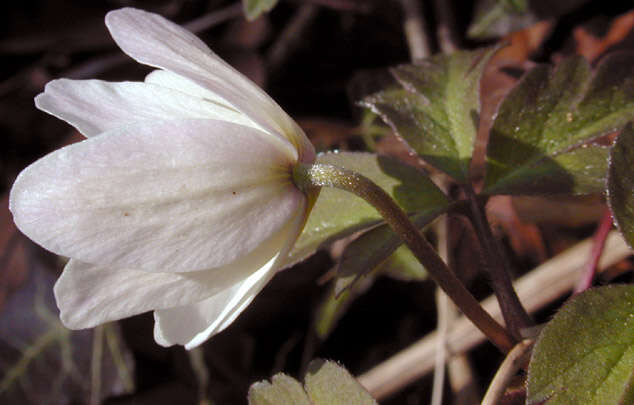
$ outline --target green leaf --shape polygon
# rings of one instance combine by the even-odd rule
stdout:
[[[512,32],[527,27],[538,20],[532,13],[528,12],[528,5],[526,0],[486,0],[479,2],[476,8],[475,17],[468,30],[468,36],[472,38],[481,39],[485,39],[495,37],[500,37]]]
[[[630,247],[634,247],[634,176],[632,169],[634,166],[634,129],[630,123],[618,137],[612,149],[608,177],[608,202],[612,211],[614,220]]]
[[[353,301],[371,287],[377,277],[384,275],[402,281],[422,281],[427,279],[427,272],[407,247],[403,246],[401,241],[401,246],[393,248],[391,255],[387,254],[387,259],[380,260],[379,264],[374,264],[362,269],[359,265],[357,273],[338,275],[332,284],[318,308],[315,319],[314,327],[318,337],[323,340],[332,332],[340,318],[344,315]],[[368,250],[376,247],[369,245]],[[370,229],[366,234],[375,231]],[[356,266],[359,262],[353,261]],[[382,249],[379,245],[376,249]]]
[[[305,378],[305,388],[310,398],[315,405],[375,405],[377,403],[370,395],[349,373],[346,369],[338,365],[334,361],[315,360],[308,366],[308,372]]]
[[[427,272],[422,264],[418,260],[407,246],[402,245],[387,259],[381,267],[384,271],[384,274],[394,279],[405,281],[425,281],[428,277]]]
[[[634,53],[619,53],[605,58],[593,76],[588,64],[582,57],[573,57],[564,61],[553,70],[544,66],[539,66],[528,73],[503,101],[491,130],[487,153],[487,170],[484,192],[488,194],[521,194],[566,193],[582,194],[596,192],[604,178],[607,164],[605,147],[583,145],[594,139],[623,127],[629,120],[634,119]]]
[[[250,388],[248,394],[248,401],[249,405],[280,405],[284,404],[293,405],[312,405],[308,397],[301,384],[294,379],[282,373],[278,373],[272,377],[271,382],[265,381],[253,383]]]
[[[480,109],[479,93],[481,76],[488,61],[498,48],[488,48],[475,51],[461,51],[448,55],[443,54],[434,56],[412,65],[405,65],[394,68],[392,72],[404,89],[390,89],[380,92],[365,99],[362,104],[376,112],[422,159],[453,177],[458,182],[467,182],[474,141],[478,130]]]
[[[249,405],[373,405],[378,404],[353,377],[342,367],[331,361],[315,360],[309,364],[304,387],[294,379],[284,374],[280,373],[272,377],[271,383],[265,381],[255,383],[250,387],[248,397]]]
[[[347,245],[343,252],[337,268],[337,278],[335,282],[335,290],[338,295],[369,272],[390,258],[404,243],[402,239],[391,230],[389,226],[384,224],[368,231]],[[448,205],[443,205],[413,216],[412,221],[420,228],[425,226],[446,209]],[[397,262],[406,256],[400,256],[412,253],[404,247],[407,253],[399,253],[399,257],[393,259]],[[426,274],[421,265],[420,275]],[[396,267],[405,270],[403,266]],[[420,265],[414,257],[415,262]]]
[[[407,212],[415,212],[447,205],[446,196],[422,172],[395,159],[368,153],[341,152],[318,155],[317,162],[337,165],[361,173],[375,182],[396,200],[399,205]],[[287,262],[290,264],[301,260],[316,251],[320,246],[374,224],[382,218],[375,209],[360,198],[350,193],[337,189],[323,188],[312,210],[303,231],[293,249]]]
[[[529,368],[527,391],[527,404],[536,404],[548,399],[548,405],[580,404],[595,405],[612,405],[631,403],[627,401],[633,398],[634,384],[634,285],[613,285],[590,290],[571,299],[547,325],[543,330],[535,346]]]
[[[357,283],[351,288],[339,293],[335,289],[336,284],[332,283],[317,309],[314,324],[314,329],[317,335],[321,340],[325,340],[334,329],[338,321],[346,312],[352,302],[369,287],[374,283],[376,272],[371,272],[361,283]]]
[[[270,11],[273,7],[277,4],[278,0],[243,0],[244,11],[246,15],[248,20],[253,20],[259,17],[262,13]]]

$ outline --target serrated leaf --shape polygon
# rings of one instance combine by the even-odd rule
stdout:
[[[335,281],[335,289],[337,294],[348,288],[369,272],[390,258],[404,243],[402,239],[392,231],[388,225],[381,225],[366,232],[347,245],[343,252],[337,268],[337,277]],[[438,215],[444,211],[448,205],[444,205],[416,215],[411,219],[418,227],[422,228],[430,222]],[[394,258],[398,261],[401,258]]]
[[[463,183],[467,181],[474,141],[478,130],[480,107],[479,93],[481,76],[489,59],[498,48],[488,48],[475,51],[461,51],[448,55],[437,55],[411,65],[405,65],[394,68],[392,72],[404,89],[387,89],[363,100],[363,104],[381,116],[406,143],[424,160],[453,177],[457,181]]]
[[[606,149],[596,146],[580,147],[593,139],[619,129],[634,117],[634,53],[621,53],[606,57],[593,76],[587,61],[580,57],[572,57],[559,64],[554,70],[544,66],[540,66],[530,71],[502,103],[491,130],[487,153],[487,170],[484,192],[488,194],[593,193],[606,176],[604,171]]]
[[[294,379],[282,373],[278,373],[272,377],[271,382],[265,381],[253,383],[250,388],[248,394],[248,401],[249,405],[280,405],[284,404],[293,405],[312,405],[308,397],[301,384]]]
[[[246,15],[248,20],[253,20],[259,17],[262,13],[270,11],[273,7],[277,4],[278,0],[243,0],[243,5],[244,11]]]
[[[91,330],[71,331],[65,328],[59,320],[52,293],[54,278],[51,272],[34,258],[30,263],[26,280],[4,305],[0,314],[0,403],[15,404],[42,404],[99,403],[107,397],[131,392],[134,388],[132,356],[121,341],[115,324],[107,324]]]
[[[338,365],[332,361],[314,360],[309,365],[307,374],[305,378],[305,388],[310,398],[315,405],[376,405],[377,403],[370,395],[349,373],[346,369]]]
[[[317,162],[336,165],[355,171],[368,177],[389,193],[406,212],[413,212],[431,209],[435,207],[445,206],[447,202],[445,195],[422,172],[395,159],[367,153],[340,152],[342,153],[329,153],[318,156]],[[302,233],[295,245],[287,262],[291,263],[299,261],[311,254],[322,245],[376,223],[381,219],[377,211],[362,199],[350,193],[337,189],[323,188],[313,208]]]
[[[630,123],[622,132],[616,140],[611,152],[608,179],[608,202],[612,211],[614,220],[630,247],[634,247],[634,174],[632,170],[634,167],[634,129]]]
[[[342,367],[331,361],[314,360],[309,364],[304,386],[294,379],[282,373],[277,374],[272,377],[271,383],[264,381],[255,383],[250,387],[248,397],[249,405],[373,405],[378,404],[353,377]]]
[[[527,391],[527,404],[536,404],[547,399],[549,405],[571,404],[608,405],[626,404],[625,399],[633,397],[634,383],[634,285],[614,285],[589,290],[571,299],[544,328],[534,348],[529,368]]]

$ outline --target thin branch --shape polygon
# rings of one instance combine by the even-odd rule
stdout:
[[[534,340],[527,339],[517,344],[508,354],[498,369],[486,393],[481,405],[494,405],[499,404],[510,382],[518,371],[527,364],[534,341]]]
[[[454,24],[454,14],[451,8],[451,2],[446,0],[434,0],[434,4],[437,18],[437,24],[436,35],[441,51],[447,54],[454,52],[458,48],[455,43],[455,37],[454,33],[455,29]]]
[[[297,46],[302,37],[302,34],[306,27],[315,19],[320,8],[314,4],[307,3],[300,6],[282,32],[281,32],[276,41],[271,47],[266,56],[266,61],[270,70],[275,70],[280,67]]]
[[[196,33],[202,32],[231,19],[237,18],[243,15],[242,2],[237,2],[221,9],[215,10],[192,20],[183,25],[184,27],[193,32]]]
[[[477,384],[474,371],[467,353],[463,353],[450,357],[448,365],[448,373],[453,395],[453,403],[458,404],[476,404],[480,402],[479,388]]]
[[[592,239],[587,239],[545,262],[526,275],[516,281],[515,286],[528,311],[532,313],[542,308],[572,289],[579,273],[583,268],[592,247]],[[434,331],[417,342],[358,377],[359,381],[377,400],[381,400],[431,371],[434,367],[437,333]],[[464,316],[454,322],[446,343],[451,353],[458,354],[466,352],[485,340],[485,336]],[[608,236],[603,254],[599,262],[598,269],[603,270],[629,256],[633,253],[617,231],[612,231]],[[482,302],[483,308],[498,320],[502,318],[498,303],[495,297],[490,297]]]
[[[446,342],[448,331],[452,317],[450,311],[449,305],[450,301],[445,293],[441,290],[437,288],[436,293],[437,323],[438,338],[435,346],[437,346],[432,389],[431,405],[442,405],[443,398],[446,364],[448,356]],[[445,214],[437,223],[436,232],[438,243],[438,254],[446,263],[450,263],[449,257],[448,218]]]
[[[77,79],[97,76],[118,66],[132,61],[128,56],[119,52],[115,52],[97,57],[75,66],[63,72],[60,76]],[[229,6],[208,13],[192,20],[184,24],[183,26],[194,33],[200,33],[224,22],[242,15],[242,6],[239,1]]]
[[[410,58],[412,61],[425,58],[430,55],[430,48],[428,39],[425,32],[426,30],[425,23],[417,0],[401,0],[404,16],[404,30],[410,54]]]

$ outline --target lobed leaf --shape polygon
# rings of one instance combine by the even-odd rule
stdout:
[[[277,405],[281,404],[304,405],[313,405],[309,399],[301,384],[294,379],[282,373],[278,373],[271,378],[271,382],[265,381],[257,382],[251,385],[248,394],[248,401],[249,405]]]
[[[630,247],[634,247],[634,176],[632,169],[634,166],[634,129],[630,123],[618,137],[613,146],[611,153],[608,177],[608,202],[612,211],[614,220]]]
[[[571,299],[544,328],[535,346],[529,368],[527,388],[527,404],[536,404],[546,400],[549,405],[570,404],[604,405],[633,403],[634,395],[634,285],[614,285],[589,290]]]
[[[399,162],[395,159],[368,153],[341,152],[318,155],[317,162],[336,165],[355,171],[368,177],[376,183],[395,199],[398,204],[407,212],[416,212],[446,206],[447,198],[429,178],[417,169]],[[362,199],[350,193],[338,189],[322,188],[305,226],[288,259],[289,264],[299,261],[316,251],[320,246],[364,228],[377,223],[381,218],[377,211]]]
[[[391,72],[404,89],[388,89],[366,98],[361,103],[379,114],[401,139],[424,160],[453,177],[457,181],[463,183],[467,182],[473,146],[479,124],[480,105],[479,94],[481,76],[488,61],[498,48],[487,48],[474,51],[461,51],[448,55],[437,55],[411,65],[405,65],[394,68]]]
[[[250,387],[248,397],[249,405],[278,405],[282,404],[297,405],[371,405],[378,404],[361,385],[342,367],[331,361],[313,360],[308,367],[304,387],[296,380],[284,374],[280,373],[272,377],[271,383],[264,381],[255,383]]]
[[[310,398],[315,405],[376,405],[377,403],[363,387],[350,374],[346,369],[331,361],[315,360],[309,365],[307,374],[305,377],[305,388]]]
[[[530,71],[502,103],[491,130],[487,153],[487,169],[484,192],[488,194],[531,194],[564,193],[584,194],[598,191],[607,170],[607,149],[586,144],[594,139],[619,129],[634,117],[634,53],[618,53],[605,58],[593,75],[587,62],[581,57],[573,57],[565,60],[554,69],[540,66]]]

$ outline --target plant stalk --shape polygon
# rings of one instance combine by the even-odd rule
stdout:
[[[506,353],[514,346],[515,340],[505,329],[488,314],[438,255],[419,230],[409,219],[407,215],[386,192],[366,177],[346,169],[324,164],[298,165],[294,171],[294,180],[298,187],[306,192],[315,187],[329,187],[341,189],[352,193],[362,198],[376,209],[396,234],[400,235],[412,252],[426,269],[428,273],[459,308],[502,352]]]
[[[471,209],[470,219],[474,226],[483,251],[482,258],[494,292],[497,298],[507,327],[515,339],[519,341],[522,339],[521,330],[535,325],[521,303],[514,289],[510,275],[510,267],[504,255],[498,242],[494,237],[486,217],[483,206],[478,201],[475,192],[468,184],[464,190]]]

